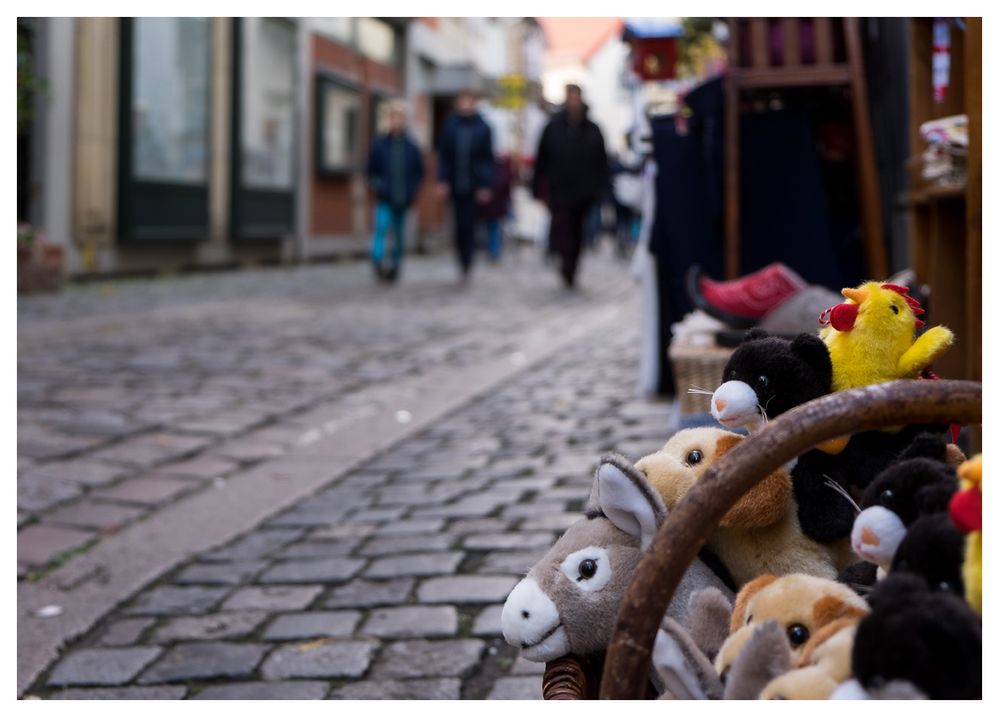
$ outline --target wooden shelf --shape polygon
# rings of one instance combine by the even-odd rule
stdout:
[[[912,166],[912,190],[905,196],[910,210],[912,266],[919,280],[930,285],[929,320],[930,325],[946,325],[954,331],[957,341],[935,364],[934,368],[943,378],[977,380],[982,378],[981,120],[981,18],[965,18],[966,30],[951,27],[950,85],[943,102],[935,102],[932,95],[932,54],[933,18],[914,18],[910,21],[909,80],[910,153],[918,156],[927,148],[918,127],[926,121],[963,113],[969,116],[969,140],[965,182],[929,184],[920,176],[918,166]],[[981,435],[979,426],[971,429],[971,450],[981,451]]]
[[[916,204],[923,204],[938,201],[956,200],[964,201],[967,187],[966,182],[930,184],[911,190],[906,197],[909,203]]]
[[[772,88],[807,85],[813,86],[822,85],[845,85],[849,84],[851,77],[849,68],[845,66],[831,66],[827,67],[797,67],[793,76],[781,69],[731,69],[729,74],[737,76],[738,82],[743,89]]]

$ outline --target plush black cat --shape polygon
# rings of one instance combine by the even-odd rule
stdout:
[[[831,392],[832,366],[826,346],[816,335],[802,333],[792,340],[768,335],[765,331],[754,329],[747,333],[746,340],[735,350],[724,368],[721,385],[712,393],[711,414],[726,428],[746,427],[751,431],[773,418],[801,404]]]
[[[948,461],[948,445],[943,434],[924,433],[916,437],[900,456],[874,479],[866,489],[860,502],[861,512],[855,519],[851,534],[851,543],[854,551],[861,559],[878,566],[885,571],[889,570],[896,553],[908,530],[921,516],[947,512],[951,497],[958,489],[958,479],[955,469]]]
[[[712,396],[711,414],[727,428],[745,427],[752,431],[766,422],[801,404],[831,392],[832,366],[826,346],[816,335],[802,333],[792,340],[771,336],[762,330],[754,329],[747,333],[746,339],[732,354],[723,371],[722,383]],[[801,528],[809,538],[826,543],[843,540],[850,535],[857,509],[844,493],[856,500],[869,483],[902,452],[925,427],[912,426],[895,433],[872,431],[855,434],[841,451],[833,453],[818,449],[810,451],[799,457],[791,472]]]
[[[982,699],[982,626],[980,617],[958,596],[948,591],[933,590],[923,577],[914,573],[900,572],[891,574],[879,583],[868,598],[872,611],[858,623],[852,654],[852,667],[855,678],[867,689],[876,689],[892,680],[904,680],[910,682],[931,699]]]

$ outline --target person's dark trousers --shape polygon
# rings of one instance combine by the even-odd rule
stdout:
[[[475,229],[478,212],[478,205],[473,195],[455,195],[452,200],[454,215],[454,230],[456,251],[463,275],[467,275],[472,267],[475,245]]]
[[[574,286],[576,273],[584,234],[584,224],[587,214],[587,207],[553,207],[551,211],[551,235],[553,244],[561,259],[561,272],[566,285],[570,287]]]

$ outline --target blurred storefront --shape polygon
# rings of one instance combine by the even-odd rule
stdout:
[[[435,134],[457,90],[474,85],[484,93],[483,113],[496,130],[498,150],[523,152],[535,143],[531,127],[540,126],[539,53],[545,39],[531,18],[155,18],[44,18],[19,20],[18,33],[41,88],[32,93],[23,133],[19,128],[18,219],[44,231],[49,242],[62,247],[66,275],[130,273],[308,260],[363,253],[370,227],[370,200],[363,175],[367,149],[382,120],[388,99],[408,99],[414,134],[426,153],[431,177]],[[420,235],[440,234],[445,218],[439,203],[425,190],[417,222]],[[528,101],[507,108],[489,98],[501,95],[500,77],[524,76]]]
[[[32,21],[35,66],[46,83],[35,99],[33,131],[44,138],[29,157],[31,194],[37,207],[30,221],[45,230],[49,241],[63,247],[66,274],[124,273],[226,265],[241,261],[275,261],[294,256],[298,177],[296,96],[299,86],[297,22],[280,19],[157,18],[51,18]]]

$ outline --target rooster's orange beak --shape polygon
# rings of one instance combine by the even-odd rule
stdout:
[[[869,298],[869,292],[865,290],[850,288],[845,288],[840,291],[844,297],[853,301],[858,304],[861,304]]]

